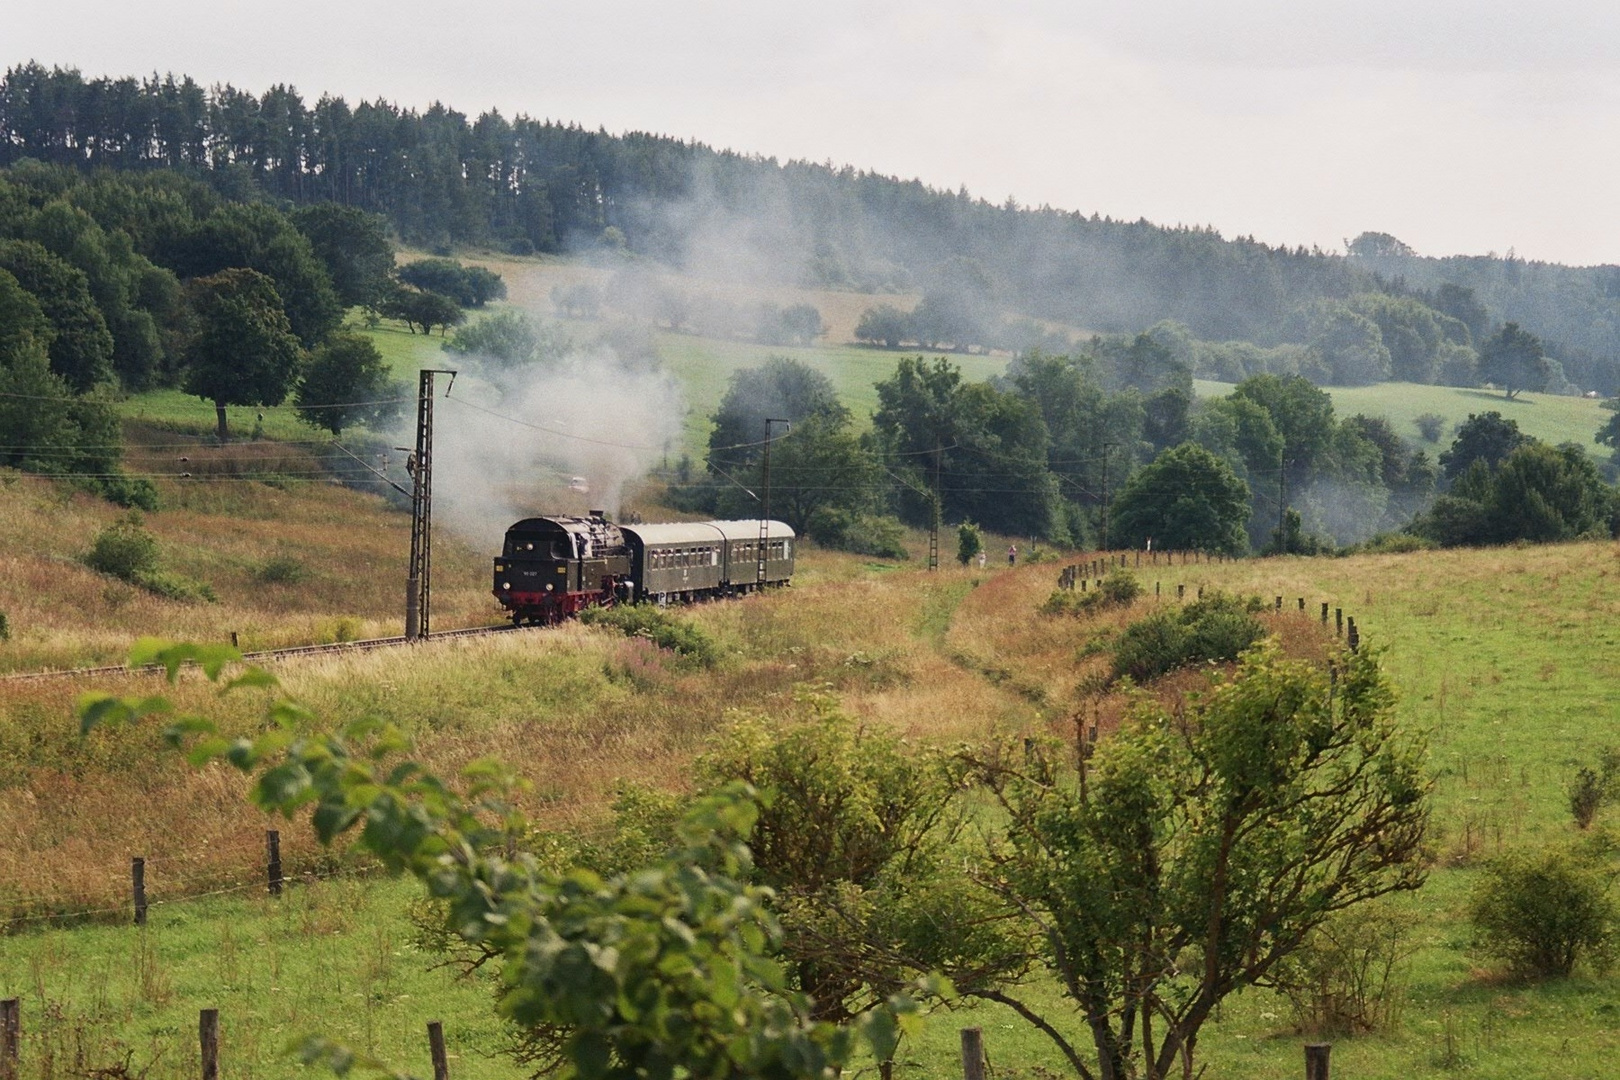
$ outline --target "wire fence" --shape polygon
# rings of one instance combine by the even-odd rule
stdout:
[[[344,879],[356,880],[380,876],[386,868],[377,861],[336,862],[334,857],[319,858],[302,869],[287,873],[281,859],[279,830],[266,830],[266,857],[257,880],[242,880],[244,869],[197,870],[206,862],[202,854],[155,857],[131,857],[126,899],[64,908],[60,896],[25,895],[8,889],[0,889],[0,934],[47,926],[64,926],[125,921],[144,926],[150,909],[185,905],[220,897],[255,893],[278,897],[287,885]]]

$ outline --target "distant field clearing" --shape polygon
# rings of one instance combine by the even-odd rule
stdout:
[[[1446,422],[1436,449],[1448,448],[1456,428],[1472,414],[1496,411],[1517,422],[1522,431],[1551,444],[1575,442],[1595,456],[1607,458],[1607,450],[1593,441],[1594,435],[1610,415],[1596,399],[1521,392],[1509,401],[1501,391],[1392,382],[1363,387],[1327,387],[1339,417],[1361,414],[1386,417],[1399,435],[1413,442],[1422,441],[1414,420],[1425,413],[1441,415]],[[1230,394],[1234,384],[1199,379],[1195,384],[1198,395],[1207,398]]]

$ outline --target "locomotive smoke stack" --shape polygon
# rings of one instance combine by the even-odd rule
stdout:
[[[605,510],[601,509],[593,509],[589,511],[589,516],[594,519],[601,521],[605,521]]]

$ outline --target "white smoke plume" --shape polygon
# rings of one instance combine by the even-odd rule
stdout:
[[[611,350],[598,347],[571,353],[559,362],[506,368],[474,356],[446,357],[446,366],[459,371],[447,398],[441,376],[434,405],[433,512],[436,527],[451,529],[469,543],[493,550],[510,524],[524,517],[582,513],[595,507],[619,515],[626,484],[646,473],[679,443],[683,413],[680,391],[667,373],[628,370]],[[570,488],[576,477],[584,480],[588,493]]]

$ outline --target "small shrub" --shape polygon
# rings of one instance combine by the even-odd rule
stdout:
[[[159,558],[156,538],[144,528],[141,517],[132,513],[121,518],[101,531],[82,561],[93,570],[133,583],[139,583],[139,578],[156,570]]]
[[[157,490],[150,480],[142,478],[131,478],[120,473],[85,481],[87,487],[116,505],[131,509],[155,511],[160,507]]]
[[[156,538],[144,528],[140,515],[132,512],[101,531],[82,560],[90,568],[142,588],[161,597],[182,602],[217,602],[211,586],[159,568],[159,553]]]
[[[1082,592],[1060,589],[1053,592],[1038,609],[1043,615],[1075,615],[1091,612],[1103,608],[1127,606],[1141,595],[1142,587],[1134,574],[1116,567],[1093,591]]]
[[[1577,827],[1584,830],[1590,826],[1603,802],[1605,794],[1603,785],[1597,773],[1588,767],[1581,767],[1572,781],[1568,793],[1572,816]]]
[[[1342,556],[1361,554],[1404,554],[1437,549],[1439,544],[1429,538],[1407,533],[1380,533],[1361,543],[1340,549],[1335,553]]]
[[[1055,589],[1037,608],[1039,614],[1047,616],[1061,616],[1077,614],[1081,609],[1082,597],[1088,595],[1065,589]]]
[[[1603,805],[1613,800],[1620,791],[1620,751],[1613,747],[1606,747],[1599,751],[1597,767],[1581,766],[1571,781],[1568,790],[1569,803],[1573,819],[1578,828],[1587,830]]]
[[[137,576],[134,583],[159,597],[184,603],[217,603],[217,597],[210,585],[169,571],[154,570]]]
[[[1197,663],[1233,660],[1262,637],[1265,630],[1253,614],[1264,606],[1258,597],[1244,599],[1217,592],[1184,608],[1160,611],[1127,627],[1117,642],[1112,672],[1115,679],[1128,675],[1139,683],[1154,678],[1177,668]]]
[[[1410,937],[1415,920],[1411,913],[1385,902],[1373,902],[1344,909],[1317,928],[1281,967],[1277,982],[1292,1006],[1296,1026],[1301,1032],[1347,1034],[1390,1029],[1398,1019],[1407,965],[1414,950]]]
[[[602,625],[618,629],[627,636],[639,636],[647,638],[662,648],[671,650],[704,666],[712,666],[719,658],[719,649],[712,639],[699,628],[652,604],[636,604],[586,608],[581,614],[581,621],[588,625]]]
[[[1444,428],[1446,418],[1434,413],[1425,413],[1415,417],[1414,422],[1424,440],[1433,443],[1438,443]]]
[[[1613,947],[1617,909],[1611,894],[1612,874],[1591,844],[1511,852],[1489,862],[1471,898],[1470,911],[1479,951],[1503,962],[1516,974],[1566,978],[1583,958],[1601,968],[1607,965]]]
[[[333,644],[359,640],[362,624],[358,618],[350,616],[342,616],[323,622],[317,630],[318,643]]]
[[[1102,581],[1097,594],[1102,597],[1101,603],[1111,606],[1124,606],[1130,604],[1142,594],[1142,586],[1135,575],[1121,568],[1114,568]]]
[[[270,557],[254,570],[254,576],[261,584],[296,584],[308,579],[309,572],[302,562],[295,557],[283,554]]]

